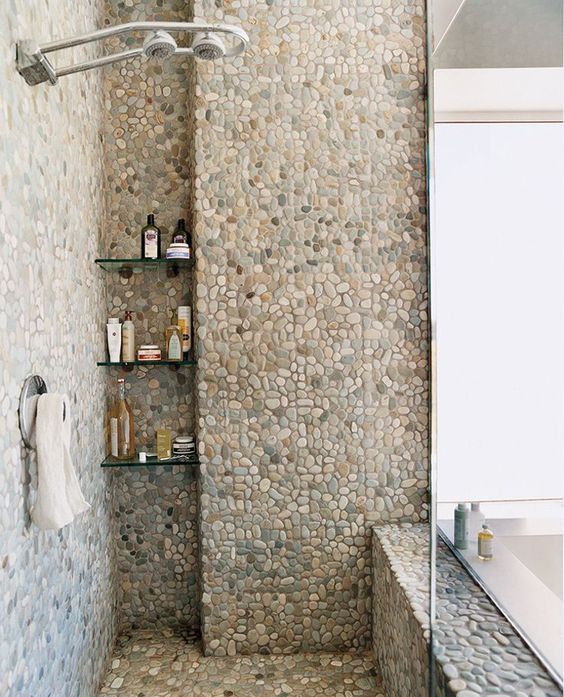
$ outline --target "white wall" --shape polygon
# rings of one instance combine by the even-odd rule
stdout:
[[[564,186],[564,138],[561,124],[513,124],[438,124],[435,131],[435,224],[432,229],[433,275],[432,299],[436,320],[438,501],[550,497],[564,495],[564,231],[562,209]]]

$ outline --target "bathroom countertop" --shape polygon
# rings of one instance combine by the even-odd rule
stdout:
[[[437,549],[436,610],[437,618],[432,628],[438,683],[444,689],[436,694],[451,694],[467,697],[510,694],[516,697],[560,697],[563,693],[507,620],[493,604],[485,593],[470,577],[443,542],[439,541]],[[402,589],[427,640],[430,636],[429,524],[399,524],[374,526],[374,544],[380,545],[390,563],[390,569]]]

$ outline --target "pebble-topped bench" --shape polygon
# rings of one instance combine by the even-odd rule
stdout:
[[[561,690],[505,618],[452,555],[443,542],[439,542],[437,552],[436,610],[437,618],[433,626],[433,663],[436,697],[478,697],[488,695],[504,695],[514,697],[562,697]],[[375,656],[381,668],[387,697],[427,697],[429,693],[429,649],[430,645],[429,600],[430,596],[429,529],[428,524],[392,524],[373,527],[373,572],[374,576],[373,621],[373,643]]]

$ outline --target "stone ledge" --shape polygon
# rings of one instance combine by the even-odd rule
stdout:
[[[476,585],[441,541],[437,550],[437,618],[433,625],[434,656],[436,677],[436,696],[478,697],[482,695],[511,695],[515,697],[559,697],[563,693],[502,614],[495,607],[481,588]],[[429,602],[430,594],[429,571],[429,526],[425,524],[393,524],[373,527],[374,583],[374,619],[373,636],[374,652],[381,665],[388,697],[426,694],[427,673],[420,663],[429,644]],[[410,685],[411,693],[404,691]]]
[[[428,535],[426,539],[421,533],[428,525],[403,523],[383,525],[373,528],[373,650],[383,676],[387,697],[429,697],[429,614],[426,607],[430,598]]]

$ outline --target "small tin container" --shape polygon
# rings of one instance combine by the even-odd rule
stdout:
[[[138,349],[138,361],[161,361],[161,351],[158,345],[141,345]]]

